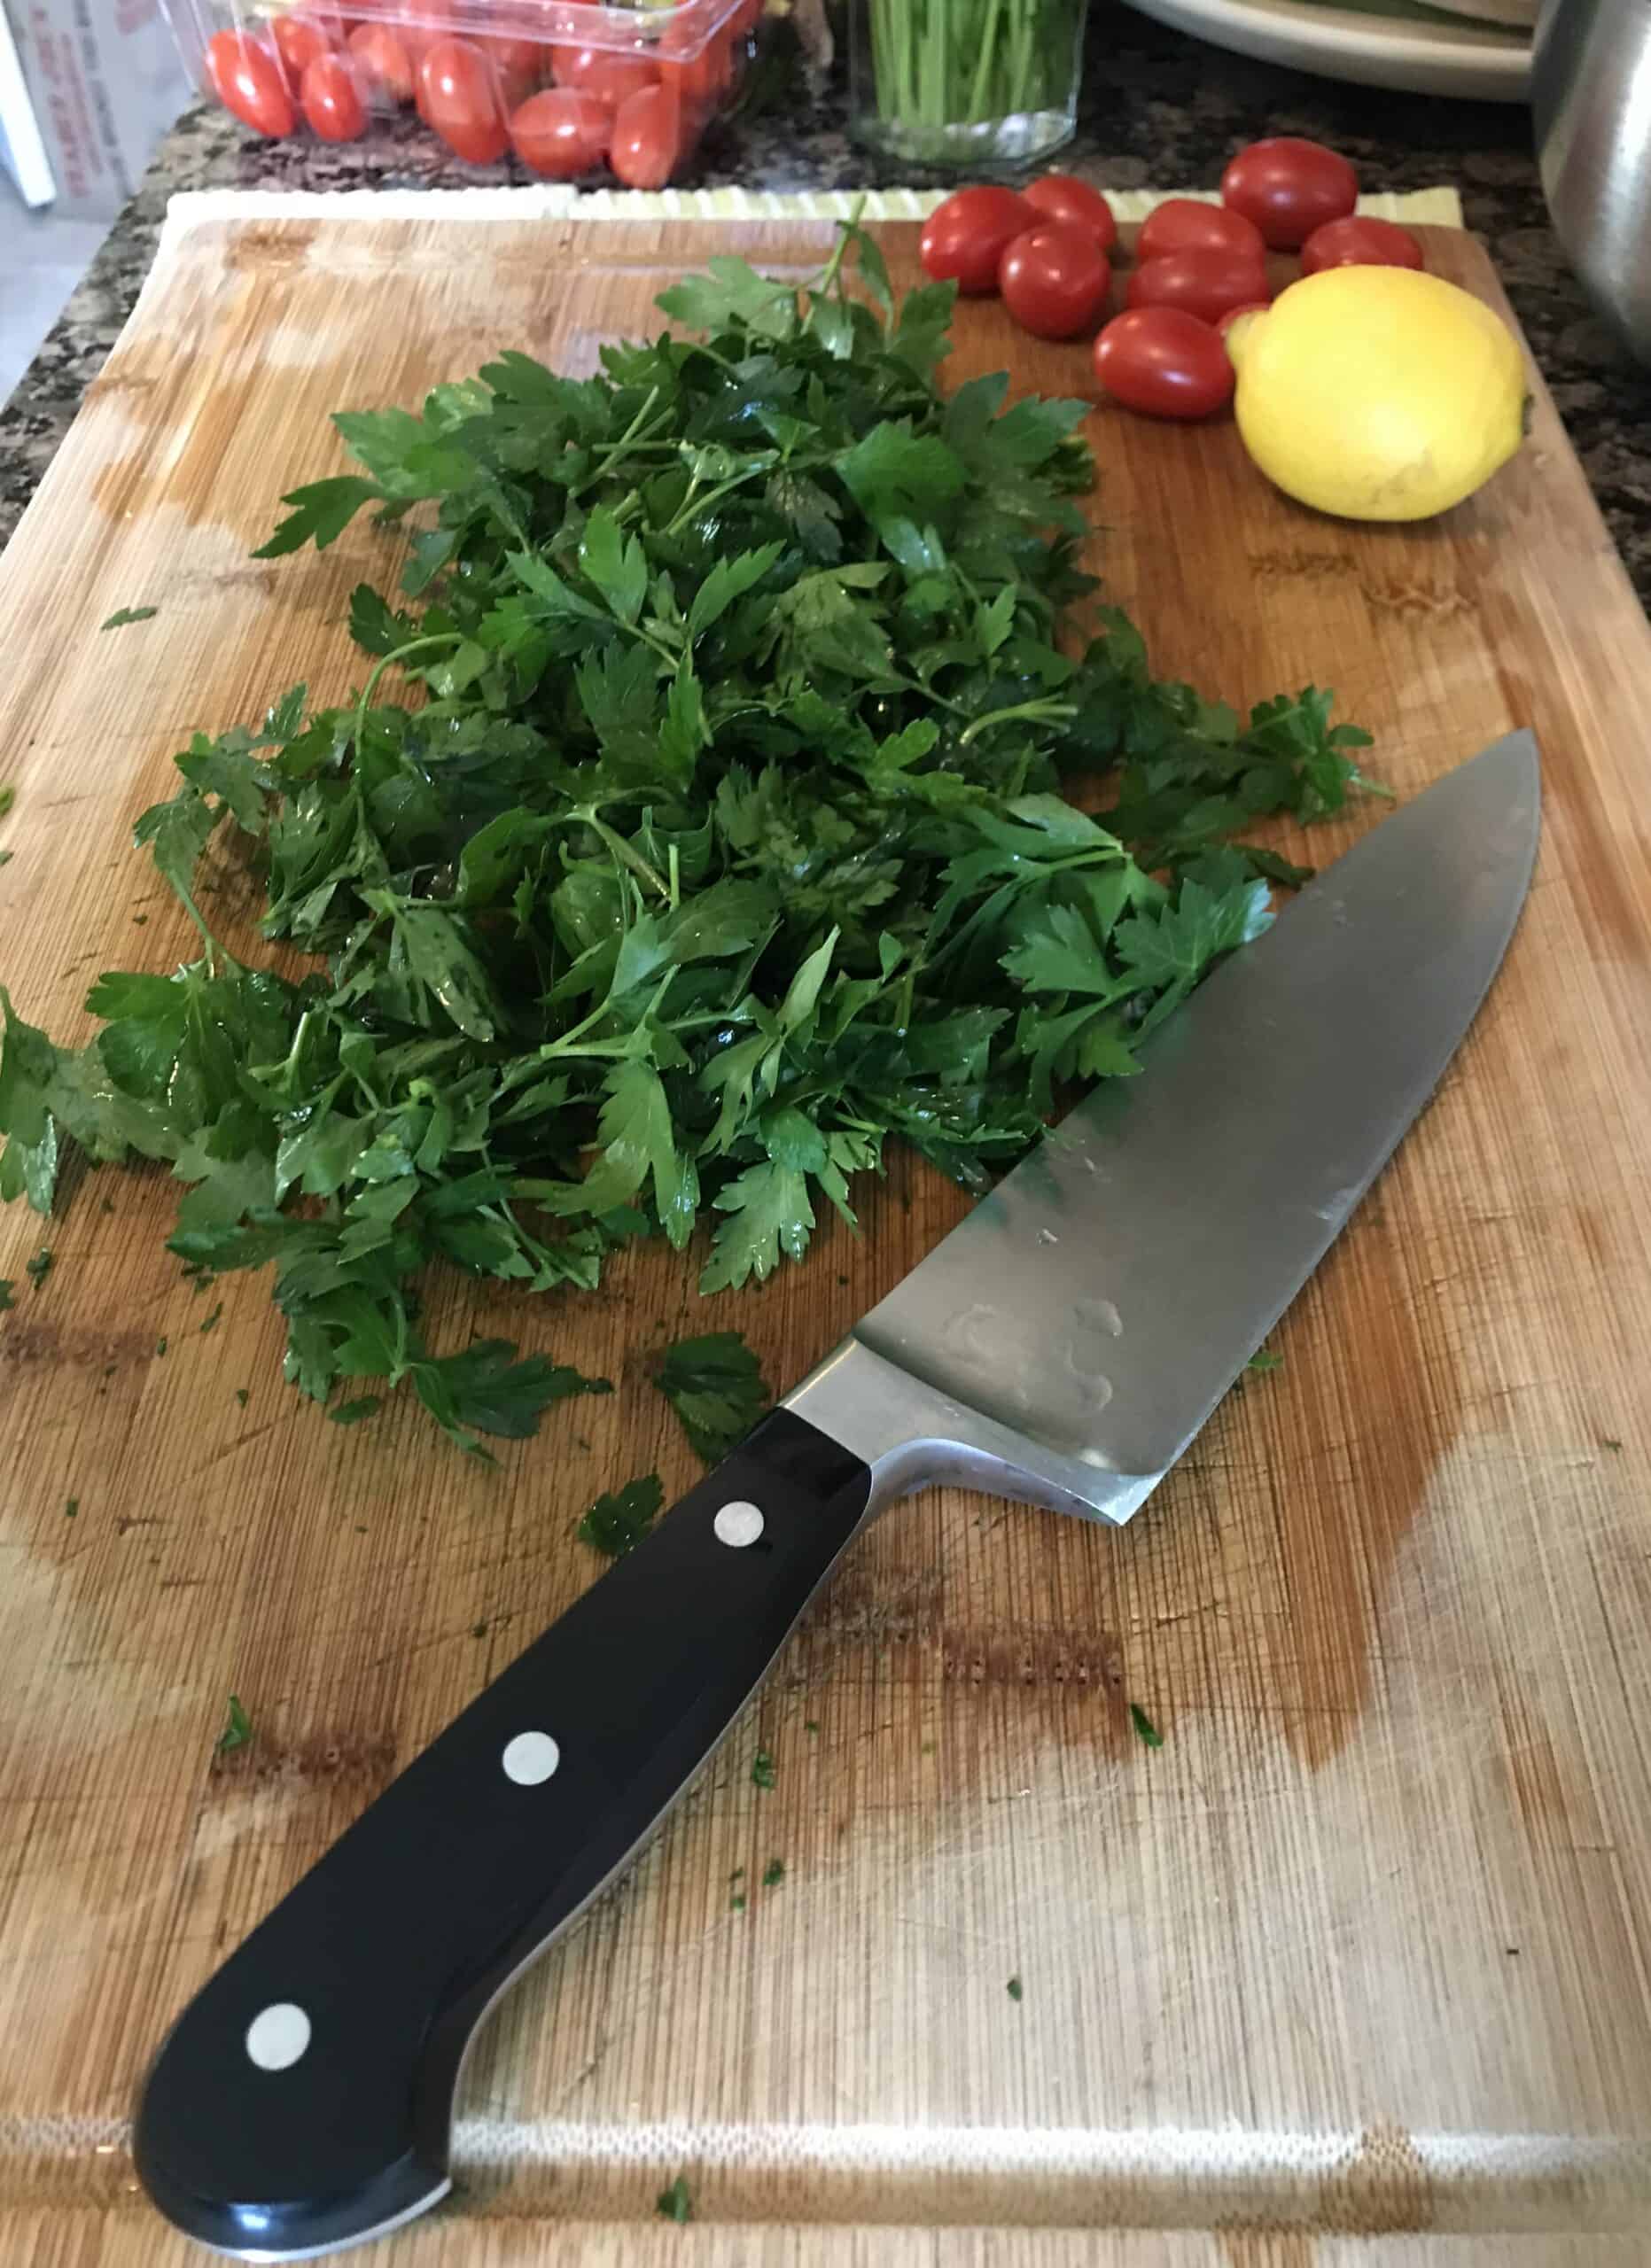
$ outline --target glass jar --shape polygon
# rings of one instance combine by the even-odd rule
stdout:
[[[1064,144],[1074,133],[1086,0],[851,0],[851,122],[858,139],[902,162],[972,170],[1037,159]]]

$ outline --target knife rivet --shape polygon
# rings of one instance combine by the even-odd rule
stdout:
[[[757,1505],[748,1501],[737,1500],[724,1503],[713,1517],[713,1532],[720,1542],[732,1548],[745,1548],[756,1542],[763,1534],[765,1526],[764,1515]]]
[[[503,1749],[502,1761],[505,1775],[514,1783],[526,1787],[541,1784],[553,1776],[560,1761],[558,1744],[549,1734],[532,1729],[515,1736]]]
[[[297,2062],[306,2052],[311,2035],[311,2023],[305,2011],[295,2003],[276,2003],[263,2008],[249,2024],[245,2036],[245,2048],[250,2060],[260,2069],[273,2072],[286,2070]]]

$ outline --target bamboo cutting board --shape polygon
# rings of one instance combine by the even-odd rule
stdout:
[[[1243,701],[1316,679],[1379,735],[1372,768],[1407,795],[1511,726],[1534,725],[1546,753],[1546,828],[1534,891],[1504,974],[1438,1097],[1274,1339],[1285,1366],[1232,1398],[1138,1520],[1123,1533],[942,1491],[891,1511],[855,1549],[713,1767],[631,1873],[500,2008],[463,2085],[454,2203],[378,2250],[386,2268],[514,2268],[542,2261],[1063,2268],[1102,2259],[1172,2268],[1644,2261],[1651,2242],[1651,904],[1646,815],[1651,638],[1541,388],[1530,445],[1480,500],[1432,527],[1356,531],[1290,507],[1248,468],[1231,424],[1177,430],[1097,411],[1099,565],[1167,670]],[[0,1325],[5,1481],[0,1495],[0,2261],[76,2268],[172,2268],[196,2256],[136,2194],[126,2125],[138,2078],[168,2022],[222,1957],[403,1764],[598,1571],[572,1526],[596,1489],[655,1466],[674,1490],[696,1468],[642,1365],[663,1335],[737,1324],[789,1384],[959,1216],[957,1193],[903,1163],[866,1205],[863,1239],[826,1229],[805,1268],[701,1309],[690,1257],[634,1254],[598,1294],[528,1300],[448,1277],[433,1288],[434,1343],[502,1331],[616,1381],[486,1474],[450,1451],[410,1405],[346,1434],[279,1383],[280,1332],[261,1281],[230,1278],[199,1300],[161,1250],[174,1196],[161,1171],[81,1178],[53,1223],[0,1216],[0,1270],[19,1287]],[[715,248],[813,266],[830,232],[820,225],[554,224],[221,220],[175,237],[0,568],[0,764],[19,790],[0,885],[4,970],[22,1014],[71,1038],[97,971],[186,957],[186,922],[128,835],[191,729],[253,718],[296,677],[330,701],[362,675],[342,622],[351,585],[393,574],[393,542],[361,524],[326,555],[253,563],[281,490],[339,467],[328,411],[416,398],[512,344],[584,371],[602,338],[645,327],[654,291]],[[956,375],[1004,364],[1044,391],[1084,390],[1084,350],[1039,345],[980,303],[960,319]],[[1439,230],[1430,262],[1502,304],[1481,251]],[[214,1758],[231,1689],[253,1714],[252,1744]],[[214,910],[234,940],[253,894],[228,867]],[[697,2218],[669,2227],[653,2200],[681,2172]],[[1323,860],[1373,818],[1369,810],[1313,839]],[[889,229],[897,275],[913,276],[915,229]],[[1132,1734],[1131,1700],[1163,1728],[1157,1751]],[[101,637],[117,606],[157,616]]]

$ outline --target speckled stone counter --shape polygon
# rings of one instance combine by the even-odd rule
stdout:
[[[1329,142],[1353,158],[1368,190],[1453,183],[1461,190],[1468,225],[1485,237],[1643,602],[1651,607],[1651,375],[1634,367],[1588,310],[1546,221],[1523,107],[1446,102],[1341,85],[1224,53],[1100,0],[1092,11],[1079,138],[1062,161],[1109,186],[1211,186],[1232,151],[1265,132],[1300,134]],[[148,267],[167,198],[175,190],[217,186],[301,188],[455,185],[524,177],[511,159],[481,172],[446,161],[424,129],[390,124],[353,145],[254,142],[221,112],[196,108],[168,136],[143,185],[0,418],[0,543],[5,540],[126,318]],[[689,183],[791,190],[915,181],[909,167],[893,174],[848,141],[840,85],[811,103],[792,99],[710,134]]]

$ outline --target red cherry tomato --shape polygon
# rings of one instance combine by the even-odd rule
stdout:
[[[383,23],[362,23],[349,33],[347,44],[362,74],[369,95],[386,104],[405,105],[414,97],[414,66],[408,47],[398,31]]]
[[[1155,207],[1141,226],[1136,247],[1136,259],[1141,262],[1187,250],[1226,252],[1263,263],[1266,245],[1256,225],[1238,212],[1186,198],[1173,198]]]
[[[533,95],[515,111],[509,121],[511,142],[522,161],[533,172],[549,178],[572,179],[597,168],[608,152],[613,117],[607,105],[595,96],[577,89],[551,88]]]
[[[453,37],[434,41],[419,61],[416,76],[419,113],[465,163],[489,163],[503,154],[509,140],[495,73],[491,60],[474,43]]]
[[[296,115],[283,68],[274,49],[240,31],[226,29],[214,34],[207,44],[206,58],[209,82],[220,102],[253,131],[270,138],[280,138],[294,131]]]
[[[1321,144],[1288,136],[1259,141],[1239,153],[1225,169],[1220,188],[1224,204],[1256,224],[1269,246],[1276,250],[1297,250],[1320,226],[1352,213],[1358,197],[1357,176],[1350,161]]]
[[[1038,225],[1040,215],[1020,195],[1005,186],[985,185],[964,189],[951,195],[930,215],[923,229],[919,255],[925,271],[935,281],[954,279],[964,296],[981,296],[996,291],[1001,257],[1014,237]]]
[[[290,80],[296,84],[310,62],[342,44],[342,24],[293,9],[274,15],[269,24],[270,35]]]
[[[1350,216],[1328,222],[1315,230],[1302,247],[1301,261],[1304,276],[1342,266],[1366,265],[1422,268],[1426,266],[1421,243],[1413,234],[1398,225],[1381,219]]]
[[[1227,338],[1234,324],[1240,317],[1269,312],[1271,302],[1264,299],[1242,303],[1228,309],[1217,319],[1216,329],[1223,338]]]
[[[1176,419],[1200,419],[1222,407],[1234,392],[1235,374],[1220,336],[1212,327],[1174,307],[1130,309],[1114,319],[1101,332],[1094,349],[1094,371],[1102,387],[1124,406],[1147,415]]]
[[[613,50],[596,46],[579,48],[562,46],[552,50],[553,73],[557,84],[588,91],[615,109],[631,96],[659,83],[660,69],[651,51],[632,52]]]
[[[478,36],[477,43],[492,60],[507,113],[518,106],[539,87],[541,74],[541,50],[537,43],[529,38],[493,35]]]
[[[1266,299],[1269,295],[1265,269],[1260,260],[1225,251],[1192,249],[1162,255],[1136,268],[1130,276],[1126,299],[1130,307],[1169,307],[1178,308],[1211,325],[1226,311],[1240,304]]]
[[[620,105],[613,119],[610,165],[616,176],[628,187],[647,190],[661,188],[668,182],[683,151],[685,139],[682,105],[675,89],[658,83],[633,94]]]
[[[1003,253],[1000,268],[1000,287],[1007,309],[1025,330],[1043,338],[1069,338],[1090,329],[1102,313],[1110,284],[1110,269],[1104,252],[1093,234],[1071,223],[1049,222],[1016,237]]]
[[[1103,193],[1079,177],[1052,172],[1030,183],[1020,194],[1044,219],[1069,223],[1085,229],[1094,237],[1103,252],[1110,253],[1118,237],[1118,222]]]
[[[328,142],[346,142],[358,137],[365,128],[367,114],[352,65],[345,56],[327,51],[314,58],[304,71],[300,88],[300,105],[308,125],[318,137]]]

